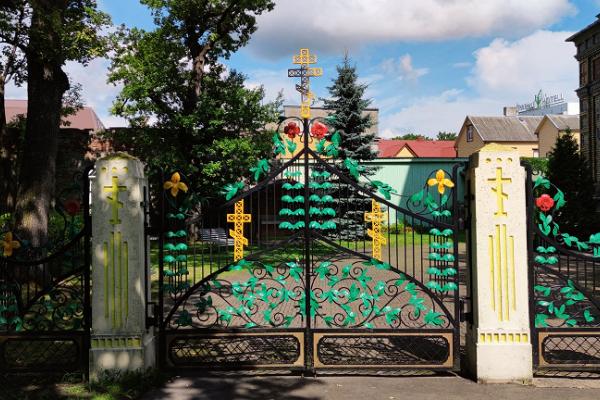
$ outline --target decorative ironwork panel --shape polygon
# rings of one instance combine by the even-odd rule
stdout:
[[[546,336],[542,341],[541,347],[543,360],[548,364],[564,365],[568,364],[573,365],[593,365],[600,366],[600,333],[596,335],[577,334],[577,332],[567,334]]]
[[[560,211],[568,200],[563,192],[543,176],[539,176],[533,181],[529,170],[529,213],[530,249],[531,313],[534,344],[534,364],[545,369],[576,369],[582,367],[600,369],[600,289],[598,285],[598,271],[600,267],[600,233],[591,234],[588,240],[563,231],[559,224]]]
[[[418,366],[445,365],[449,359],[451,354],[451,344],[446,336],[427,335],[382,335],[374,336],[366,335],[330,335],[321,337],[317,345],[318,361],[326,366],[353,366],[357,365],[372,366]]]
[[[297,336],[272,333],[268,335],[242,335],[236,336],[232,335],[222,336],[184,336],[174,338],[169,345],[169,357],[174,366],[204,366],[208,367],[231,366],[250,366],[291,365],[296,364],[301,358],[301,344]]]
[[[11,370],[36,371],[50,371],[57,372],[77,370],[82,364],[80,348],[81,346],[80,340],[76,339],[56,338],[10,338],[5,340],[1,346],[2,367],[0,369]]]

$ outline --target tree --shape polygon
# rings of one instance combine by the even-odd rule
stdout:
[[[439,131],[437,135],[436,140],[441,140],[452,141],[456,140],[457,136],[458,135],[454,132]]]
[[[148,32],[139,29],[123,30],[120,34],[120,43],[113,58],[109,78],[109,82],[122,84],[123,88],[113,105],[113,113],[128,119],[131,128],[113,133],[114,141],[145,161],[152,167],[161,167],[171,171],[176,170],[192,181],[190,186],[204,197],[216,197],[225,184],[247,175],[250,166],[270,152],[270,135],[263,129],[267,123],[277,121],[278,115],[278,102],[263,104],[264,94],[262,88],[250,89],[244,86],[245,76],[235,71],[229,71],[219,60],[226,59],[249,41],[251,35],[256,29],[256,16],[273,8],[274,4],[272,0],[143,0],[153,13],[155,28]]]
[[[23,152],[20,168],[16,208],[16,223],[18,232],[34,246],[40,246],[47,242],[49,210],[54,194],[55,170],[61,114],[63,107],[63,97],[70,87],[69,79],[63,69],[66,62],[71,60],[85,64],[95,57],[104,55],[107,49],[107,37],[101,34],[110,23],[108,15],[99,11],[95,0],[28,0],[31,10],[27,45],[23,47],[27,62],[28,110],[25,133],[26,146]]]
[[[0,214],[12,212],[15,204],[17,184],[17,146],[19,139],[17,130],[9,128],[7,124],[12,121],[6,121],[5,112],[5,86],[10,83],[20,86],[25,78],[25,59],[23,49],[26,45],[28,27],[27,22],[30,16],[30,9],[24,0],[13,0],[0,6]]]
[[[555,217],[561,228],[562,232],[577,236],[581,239],[585,239],[597,231],[599,222],[594,211],[594,186],[591,171],[583,155],[580,154],[578,145],[571,132],[567,131],[564,135],[560,136],[548,156],[548,179],[565,194],[566,204]]]
[[[432,140],[432,139],[423,135],[414,133],[409,133],[403,135],[394,137],[393,140],[428,140],[428,141]]]
[[[340,152],[339,156],[343,159],[352,159],[359,162],[377,159],[378,153],[374,140],[375,134],[366,132],[373,124],[370,115],[363,113],[371,103],[370,99],[363,99],[368,85],[358,83],[358,74],[355,66],[351,65],[350,59],[346,53],[341,65],[337,66],[337,76],[333,81],[332,86],[328,87],[330,98],[323,100],[325,108],[331,110],[331,128],[340,134]],[[337,192],[335,197],[340,205],[339,209],[344,208],[344,216],[338,216],[338,234],[342,239],[351,240],[364,238],[364,211],[370,208],[370,200],[360,196],[346,184],[336,181]],[[371,176],[374,172],[374,168],[365,168],[364,173]]]

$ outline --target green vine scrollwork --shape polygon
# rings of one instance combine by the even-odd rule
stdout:
[[[554,185],[546,178],[542,176],[538,176],[535,181],[533,188],[534,192],[537,196],[535,200],[535,206],[537,210],[535,214],[536,222],[538,228],[543,235],[555,239],[560,243],[573,250],[581,252],[588,253],[593,257],[600,258],[600,232],[590,235],[589,240],[585,241],[575,236],[565,232],[561,232],[559,224],[557,223],[556,216],[566,203],[565,195],[559,188]]]

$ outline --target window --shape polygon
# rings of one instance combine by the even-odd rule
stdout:
[[[533,151],[533,157],[535,158],[539,158],[540,154],[539,155],[539,150],[538,148],[534,148]]]
[[[592,62],[592,71],[593,75],[592,79],[593,81],[597,81],[600,80],[600,57],[596,57]]]
[[[473,127],[472,125],[468,125],[467,128],[467,142],[472,142],[473,140]]]

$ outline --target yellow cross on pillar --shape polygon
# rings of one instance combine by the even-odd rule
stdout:
[[[364,218],[366,222],[371,222],[372,228],[367,231],[368,236],[372,238],[372,255],[374,259],[381,260],[382,256],[381,246],[387,244],[387,240],[382,234],[381,225],[387,215],[387,212],[382,212],[380,204],[376,200],[372,199],[372,208],[371,212],[366,212]]]
[[[315,77],[322,76],[323,72],[322,68],[310,67],[311,64],[315,64],[317,61],[316,55],[310,53],[310,49],[305,48],[300,50],[300,54],[293,56],[293,63],[300,65],[300,68],[288,70],[288,77],[301,77],[301,83],[296,86],[296,90],[300,92],[302,97],[301,110],[301,117],[309,119],[311,115],[310,108],[314,95],[310,90],[310,77]]]
[[[110,194],[107,196],[108,202],[111,206],[112,210],[112,217],[110,220],[111,225],[117,225],[121,223],[121,221],[119,218],[119,209],[123,207],[123,203],[118,200],[119,193],[127,190],[126,186],[119,185],[118,178],[117,176],[112,176],[112,186],[104,186],[103,191]]]
[[[493,214],[496,216],[508,216],[504,208],[504,200],[508,199],[508,194],[504,192],[504,184],[513,182],[511,178],[502,178],[502,168],[498,167],[496,170],[496,174],[495,178],[489,178],[488,181],[495,183],[495,186],[490,189],[496,193],[497,203],[498,210]]]
[[[234,262],[243,259],[244,255],[244,246],[249,245],[248,239],[244,237],[244,223],[251,223],[251,214],[244,214],[244,200],[241,200],[235,203],[234,214],[227,214],[227,222],[234,223],[234,229],[229,231],[230,236],[234,239]]]

